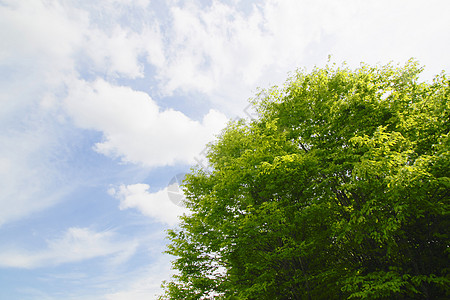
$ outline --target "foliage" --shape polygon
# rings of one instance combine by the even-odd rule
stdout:
[[[355,70],[334,65],[308,73],[299,69],[282,88],[274,87],[259,94],[252,102],[261,116],[256,120],[231,122],[216,142],[209,145],[208,158],[213,171],[194,169],[185,182],[187,205],[192,213],[183,217],[179,228],[169,231],[170,244],[166,252],[176,257],[172,265],[178,272],[171,282],[164,283],[165,293],[160,299],[372,299],[443,299],[449,296],[450,279],[448,266],[449,244],[449,108],[450,82],[443,72],[430,83],[419,82],[420,66],[412,60],[403,67],[363,65]]]

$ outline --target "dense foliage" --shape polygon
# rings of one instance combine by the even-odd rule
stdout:
[[[179,228],[169,231],[170,244],[167,252],[175,256],[173,266],[177,273],[170,282],[164,283],[165,293],[160,299],[348,299],[357,298],[390,299],[443,299],[449,296],[449,176],[450,82],[443,73],[430,82],[419,82],[419,75],[422,70],[415,61],[411,61],[404,66],[362,66],[354,71],[346,67],[330,66],[310,72],[297,71],[282,88],[274,87],[259,94],[252,102],[261,116],[256,120],[231,122],[217,141],[210,145],[208,156],[212,172],[196,169],[189,174],[185,184],[188,205],[192,214],[183,217]]]

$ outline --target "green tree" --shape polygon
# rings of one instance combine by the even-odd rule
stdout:
[[[178,228],[167,232],[171,242],[166,252],[175,256],[173,266],[177,273],[170,282],[164,283],[165,293],[160,299],[349,299],[353,298],[386,299],[443,299],[449,296],[449,162],[449,112],[450,82],[442,72],[430,83],[418,81],[422,68],[412,60],[404,66],[363,66],[355,70],[334,65],[315,69],[311,72],[297,71],[282,88],[274,87],[258,94],[252,102],[261,117],[250,121],[242,120],[230,123],[216,142],[209,145],[208,157],[212,172],[194,168],[185,181],[187,204],[192,213],[183,217]]]

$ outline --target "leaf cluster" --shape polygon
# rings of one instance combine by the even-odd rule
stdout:
[[[334,65],[315,69],[308,73],[299,69],[282,88],[274,87],[259,94],[252,102],[261,117],[256,120],[231,122],[217,141],[209,146],[208,158],[213,172],[194,169],[185,181],[187,204],[192,213],[183,217],[179,228],[169,231],[170,244],[166,252],[175,256],[173,266],[178,272],[170,282],[164,284],[165,292],[161,299],[348,299],[356,298],[389,299],[443,299],[449,296],[450,279],[448,266],[449,244],[449,110],[450,82],[443,72],[430,83],[418,82],[421,69],[416,61],[410,61],[404,66],[362,66],[355,70]]]

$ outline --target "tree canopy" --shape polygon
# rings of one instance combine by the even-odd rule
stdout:
[[[192,213],[182,217],[179,227],[168,231],[169,243],[167,253],[174,255],[173,267],[177,272],[170,281],[163,284],[165,292],[159,299],[441,299],[449,297],[449,186],[449,130],[450,82],[444,71],[430,82],[420,82],[421,68],[417,62],[410,61],[403,66],[392,65],[378,66],[363,65],[356,69],[333,65],[311,71],[297,70],[282,87],[274,87],[261,91],[251,102],[259,114],[258,119],[231,121],[216,141],[208,146],[208,159],[212,171],[194,168],[185,181],[186,205]]]

